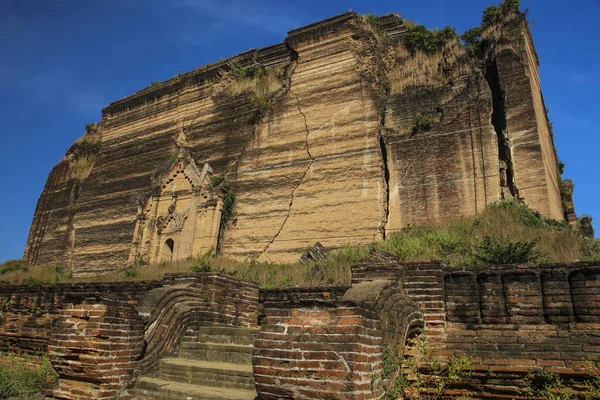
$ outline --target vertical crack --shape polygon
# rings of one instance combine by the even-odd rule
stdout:
[[[493,103],[493,109],[491,119],[492,124],[498,138],[498,150],[500,165],[499,167],[501,192],[502,199],[511,198],[520,199],[519,194],[514,177],[514,168],[512,160],[512,154],[506,130],[507,124],[505,106],[505,98],[500,85],[498,72],[495,60],[492,64],[488,65],[485,76],[492,93]]]
[[[384,178],[385,202],[382,213],[385,213],[384,217],[380,224],[380,230],[384,240],[386,237],[386,227],[389,219],[390,207],[390,179],[389,160],[386,146],[384,138],[382,132],[385,129],[382,122],[380,129],[379,142],[380,148],[384,171]]]
[[[305,140],[305,150],[310,160],[298,183],[291,192],[287,215],[285,217],[280,227],[274,236],[264,248],[257,258],[263,255],[275,241],[281,233],[285,226],[291,214],[291,212],[295,198],[296,192],[304,181],[315,160],[310,152],[309,141],[310,130],[307,123],[307,119],[301,108],[299,96],[292,91],[292,74],[290,72],[288,92],[294,96],[296,100],[296,105],[299,113],[303,118],[306,133]]]

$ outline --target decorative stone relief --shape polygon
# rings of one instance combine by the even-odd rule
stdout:
[[[157,193],[150,198],[143,207],[138,206],[135,231],[129,258],[130,265],[140,258],[152,263],[177,261],[200,255],[217,246],[219,234],[222,209],[222,196],[219,189],[212,187],[209,177],[213,174],[211,166],[205,163],[201,171],[186,150],[187,144],[182,129],[176,142],[180,149],[178,159],[164,176]]]

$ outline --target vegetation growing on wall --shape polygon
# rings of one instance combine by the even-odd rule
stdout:
[[[369,13],[361,15],[361,19],[370,27],[372,31],[375,35],[380,36],[384,33],[381,26],[381,22],[380,17],[374,14]]]
[[[277,69],[268,69],[262,65],[255,65],[244,67],[240,67],[237,63],[231,62],[231,70],[222,72],[221,77],[216,89],[216,96],[227,94],[231,96],[244,95],[248,98],[259,113],[264,114],[272,107],[273,95],[283,87],[283,81],[285,77],[285,69],[281,68]]]
[[[426,132],[430,130],[436,122],[433,116],[420,113],[416,115],[413,124],[411,131],[412,131],[412,134],[418,134],[416,133]]]
[[[468,74],[472,71],[472,63],[469,61],[465,50],[457,38],[451,38],[440,47],[434,46],[437,50],[431,53],[420,50],[412,51],[401,42],[396,45],[396,62],[389,74],[390,94],[401,94],[407,87],[417,86],[439,87],[451,83],[459,77]]]
[[[460,37],[466,48],[469,55],[474,58],[483,58],[486,50],[500,42],[504,39],[514,40],[518,34],[518,29],[514,25],[504,24],[515,17],[522,15],[520,11],[520,4],[519,0],[503,0],[498,6],[494,5],[490,6],[484,10],[480,26],[472,28],[464,32]]]
[[[407,399],[434,400],[446,398],[446,392],[452,385],[463,379],[467,379],[471,376],[474,365],[472,357],[464,357],[450,358],[444,362],[440,356],[434,356],[425,337],[418,337],[409,344],[408,355],[396,368],[402,369],[385,393],[385,400]]]
[[[404,45],[413,55],[418,52],[422,52],[426,54],[433,54],[440,50],[451,40],[456,40],[458,36],[455,29],[448,26],[440,30],[436,29],[432,30],[428,30],[424,25],[416,25],[408,28],[404,38]]]
[[[583,382],[572,379],[562,379],[558,374],[551,371],[531,371],[526,380],[526,384],[523,395],[528,399],[561,400],[571,400],[580,399],[591,400],[600,398],[600,374],[595,363],[590,361],[582,361],[589,378],[584,380]]]

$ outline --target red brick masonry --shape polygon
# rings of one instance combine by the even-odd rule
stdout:
[[[205,273],[201,274],[169,274],[161,281],[131,283],[54,285],[8,286],[0,287],[3,308],[0,314],[0,348],[11,350],[21,349],[26,351],[47,350],[52,364],[60,375],[59,384],[45,395],[59,399],[108,399],[129,397],[128,388],[132,387],[136,377],[152,371],[160,358],[176,351],[183,333],[197,326],[216,325],[257,327],[259,285],[219,274]]]

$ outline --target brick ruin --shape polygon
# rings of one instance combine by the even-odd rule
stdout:
[[[161,360],[181,352],[186,338],[209,326],[218,334],[233,328],[259,329],[246,345],[253,345],[251,372],[245,387],[255,387],[257,393],[264,399],[381,399],[398,372],[382,375],[385,349],[395,349],[401,357],[410,338],[423,337],[431,344],[432,356],[448,360],[463,356],[473,356],[473,375],[448,389],[447,396],[491,399],[524,398],[525,377],[532,371],[551,371],[564,378],[582,382],[589,377],[588,363],[600,363],[600,264],[594,263],[515,265],[470,268],[448,267],[439,262],[405,263],[386,255],[352,267],[352,287],[308,288],[258,290],[258,285],[216,273],[169,275],[162,281],[129,283],[22,286],[0,287],[3,307],[0,317],[0,349],[47,352],[60,377],[59,384],[45,394],[55,399],[129,398],[166,398],[165,385],[147,385],[160,371]],[[186,393],[169,392],[173,399]],[[168,377],[181,382],[177,374]]]
[[[557,158],[541,92],[535,48],[523,14],[505,20],[487,35],[500,34],[477,69],[460,45],[450,43],[436,53],[418,59],[403,46],[407,25],[397,14],[379,17],[381,32],[376,32],[358,14],[351,12],[289,32],[284,43],[244,53],[191,71],[112,103],[103,109],[101,122],[72,146],[51,173],[38,202],[23,258],[31,265],[67,265],[76,276],[100,274],[140,262],[177,261],[215,249],[232,258],[250,257],[263,261],[297,261],[304,249],[318,241],[328,249],[379,240],[405,226],[476,215],[490,202],[513,198],[523,201],[546,217],[576,223],[571,184],[566,184],[567,199],[561,199]],[[433,356],[445,360],[472,355],[474,374],[449,388],[448,396],[499,399],[524,398],[525,377],[532,371],[547,371],[581,382],[590,377],[586,362],[600,363],[600,263],[449,267],[440,262],[403,263],[391,255],[374,252],[369,260],[352,267],[352,286],[258,290],[258,285],[219,273],[167,274],[162,281],[0,286],[0,350],[47,353],[60,378],[44,395],[54,399],[205,398],[376,399],[383,399],[401,370],[385,371],[384,359],[391,348],[397,362],[412,350],[413,338],[426,338]],[[257,71],[276,82],[262,98],[237,89],[240,71]],[[228,213],[227,195],[235,194],[235,219],[223,220]]]
[[[143,259],[152,262],[198,255],[213,247],[232,258],[254,257],[262,261],[297,261],[306,247],[320,241],[327,249],[379,240],[407,225],[444,221],[481,212],[489,202],[516,197],[549,218],[563,220],[565,216],[559,191],[558,164],[539,83],[538,60],[526,20],[520,13],[496,26],[487,36],[501,33],[480,63],[486,67],[478,70],[459,43],[451,42],[436,53],[411,55],[403,43],[408,26],[398,15],[382,15],[378,32],[353,11],[290,32],[283,43],[245,53],[196,69],[140,91],[103,108],[101,122],[75,143],[51,172],[36,208],[23,258],[31,265],[61,265],[71,268],[75,276],[107,272]],[[223,186],[210,186],[223,180],[235,194],[235,218],[222,227]],[[242,88],[241,73],[268,76],[265,95],[256,95]]]

